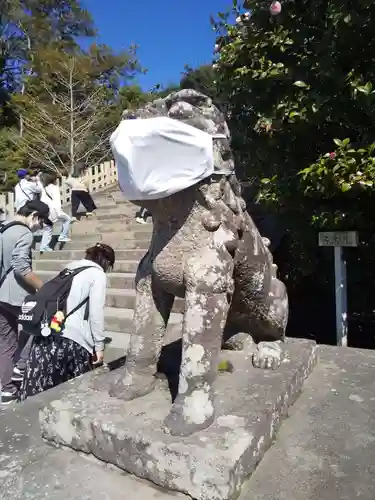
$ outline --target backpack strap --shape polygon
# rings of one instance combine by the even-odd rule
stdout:
[[[80,308],[86,304],[86,307],[84,317],[84,321],[88,321],[89,317],[89,297],[88,297],[82,301],[71,311],[66,315],[65,320],[70,316],[80,309]],[[95,266],[84,266],[73,271],[74,276],[78,274],[84,270],[92,268],[95,268]],[[95,340],[91,330],[90,329],[93,342],[93,344],[95,344]],[[95,346],[94,348],[94,354],[95,352]]]
[[[19,221],[11,221],[13,222],[6,223],[2,223],[0,226],[0,234],[1,236],[4,232],[12,227],[17,226],[22,226],[26,228],[30,231],[30,228],[25,224]],[[5,271],[5,273],[0,279],[0,287],[2,286],[5,281],[7,277],[11,272],[12,271],[12,267],[9,268],[9,269]],[[2,246],[1,253],[0,276],[4,265],[3,249],[3,245],[1,241],[1,248]]]
[[[89,297],[88,297],[82,301],[66,315],[65,320],[70,316],[74,314],[77,311],[84,305],[87,304],[88,307]],[[85,321],[86,319],[86,314],[88,313],[87,310],[89,308],[86,308],[85,315]]]
[[[2,234],[8,229],[14,226],[23,226],[29,230],[30,232],[30,228],[25,224],[19,221],[13,221],[6,223],[6,222],[1,224],[0,227],[0,234]]]
[[[45,186],[44,189],[44,191],[48,198],[52,201],[53,201],[53,197],[48,193],[47,188],[49,186]]]
[[[24,190],[21,185],[21,180],[18,184],[19,187],[22,192],[26,197],[29,201],[32,201],[32,199]]]
[[[89,311],[89,297],[88,297],[82,301],[65,316],[65,320],[70,316],[80,309],[82,306],[86,304],[86,308],[84,318],[84,320],[88,321]],[[59,274],[61,274],[67,271],[71,271],[71,274],[73,278],[80,273],[85,270],[96,267],[94,266],[83,266],[74,270],[66,269],[65,269]]]

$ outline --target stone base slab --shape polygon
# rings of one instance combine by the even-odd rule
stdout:
[[[115,465],[141,478],[145,478],[166,489],[186,493],[197,500],[232,500],[238,496],[243,482],[253,471],[272,442],[282,419],[287,416],[289,406],[293,404],[302,389],[304,381],[312,370],[318,359],[318,348],[313,341],[288,339],[284,346],[285,358],[280,368],[274,371],[253,368],[250,354],[245,352],[224,351],[222,355],[234,365],[234,372],[220,374],[216,382],[216,421],[208,429],[183,438],[166,435],[162,429],[162,422],[169,412],[171,400],[166,384],[160,382],[155,391],[148,395],[130,402],[126,402],[110,397],[106,391],[94,391],[91,387],[92,378],[99,375],[91,374],[80,378],[70,391],[61,399],[49,403],[40,413],[42,436],[49,441],[91,454],[104,461]],[[100,374],[103,381],[113,378],[116,373]]]

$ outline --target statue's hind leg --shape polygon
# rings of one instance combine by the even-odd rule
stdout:
[[[275,341],[260,341],[257,345],[257,349],[253,356],[253,364],[255,368],[270,369],[278,369],[282,361],[284,353],[283,350],[283,343],[285,339],[285,332],[288,320],[288,314],[289,308],[288,301],[288,297],[285,285],[281,281],[276,278],[276,267],[274,264],[271,288],[269,295],[271,302],[268,313],[268,337],[273,337]]]
[[[155,289],[152,284],[151,274],[139,278],[136,287],[136,303],[133,323],[134,331],[131,336],[129,349],[123,373],[110,388],[110,395],[126,400],[131,400],[145,395],[153,390],[155,385],[155,379],[156,367],[163,344],[164,336],[171,310],[173,305],[174,297],[160,289]]]
[[[183,336],[182,357],[180,372],[178,394],[170,412],[165,421],[165,431],[174,435],[185,436],[209,426],[215,418],[213,384],[217,375],[218,360],[221,347],[222,335],[225,325],[229,308],[232,289],[233,260],[225,249],[208,249],[205,253],[190,259],[185,268],[186,293],[185,298],[185,309],[182,332]]]

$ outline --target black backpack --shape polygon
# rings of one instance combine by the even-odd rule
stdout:
[[[17,226],[22,226],[26,228],[30,231],[30,228],[25,224],[21,222],[17,221],[13,221],[11,222],[4,222],[0,224],[0,240],[2,240],[3,236],[2,236],[4,232],[12,227]],[[4,263],[3,252],[3,246],[1,241],[0,250],[1,254],[0,261],[0,287],[2,286],[5,280],[12,270],[12,266],[11,268],[5,270],[4,275],[3,272]]]
[[[87,321],[89,312],[88,307],[88,297],[80,303],[71,311],[67,311],[67,299],[70,292],[74,277],[83,271],[94,266],[86,266],[75,269],[65,269],[59,273],[56,277],[46,283],[35,293],[27,296],[22,304],[20,313],[18,317],[18,321],[21,326],[23,331],[27,334],[37,336],[62,335],[66,319],[77,311],[86,304],[85,319]]]

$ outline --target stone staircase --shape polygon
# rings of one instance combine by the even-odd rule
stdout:
[[[72,260],[83,258],[85,249],[98,242],[106,243],[112,246],[116,253],[116,261],[113,272],[108,275],[108,286],[105,313],[105,327],[108,344],[106,352],[106,362],[111,361],[125,354],[132,329],[132,321],[135,304],[135,275],[139,261],[147,250],[152,232],[152,222],[142,226],[135,221],[136,207],[122,198],[121,193],[115,191],[98,194],[94,197],[98,208],[96,215],[87,219],[84,214],[80,220],[72,225],[71,234],[72,241],[63,245],[53,241],[54,251],[41,255],[38,250],[39,244],[37,239],[33,256],[33,270],[45,281],[50,280]],[[180,323],[180,314],[183,305],[182,300],[177,300],[170,320],[171,328]]]

